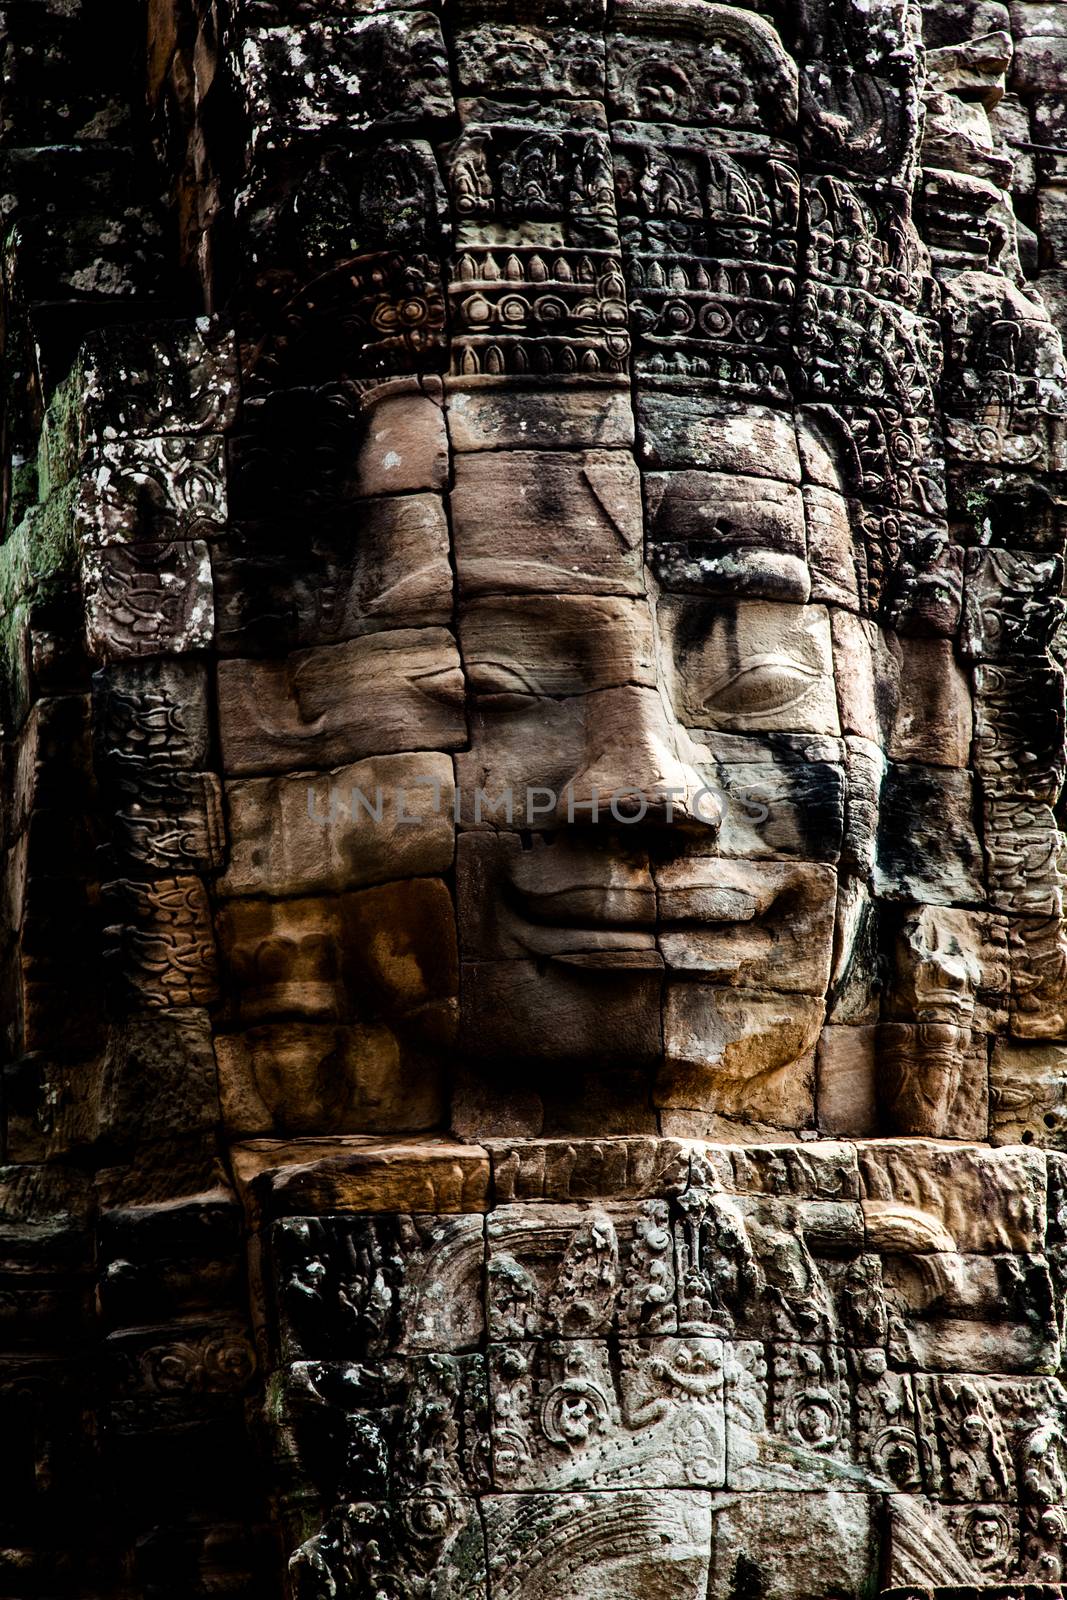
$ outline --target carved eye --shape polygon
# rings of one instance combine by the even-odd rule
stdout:
[[[725,716],[767,716],[795,711],[820,680],[823,674],[808,664],[775,656],[756,656],[743,661],[740,666],[721,675],[709,685],[706,700],[708,707]]]

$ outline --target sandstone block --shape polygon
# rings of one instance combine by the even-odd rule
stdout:
[[[1039,190],[1037,202],[1037,228],[1043,247],[1043,266],[1053,270],[1067,269],[1067,194],[1060,188],[1044,187]],[[1058,57],[1056,68],[1061,83],[1067,66],[1067,35],[1057,41]]]
[[[1009,93],[987,114],[994,139],[1002,146],[1008,144],[1015,146],[1029,144],[1031,134],[1028,104],[1014,93]],[[1032,198],[1036,188],[1036,158],[1034,153],[1014,147],[1011,185],[1013,194],[1026,199]]]
[[[949,1505],[916,1494],[890,1496],[886,1572],[891,1586],[881,1592],[891,1600],[900,1600],[905,1592],[925,1598],[944,1592],[948,1579],[958,1580],[961,1587],[974,1586],[974,1578],[981,1578],[980,1588],[990,1595],[1007,1594],[1007,1584],[1000,1588],[996,1582],[1015,1570],[1018,1557],[1018,1534],[1014,1509],[998,1503]],[[995,1467],[986,1479],[989,1488],[1004,1494]],[[1041,1600],[1042,1585],[1032,1586],[1033,1600]],[[945,1396],[951,1410],[956,1396]]]
[[[686,1185],[690,1166],[688,1147],[681,1140],[632,1137],[597,1140],[565,1139],[485,1140],[491,1159],[495,1199],[500,1206],[516,1201],[604,1199],[619,1198],[663,1198]]]
[[[440,879],[421,878],[399,881],[334,897],[277,900],[235,899],[225,902],[218,916],[219,935],[237,990],[237,1011],[243,1021],[260,1022],[295,1016],[314,1021],[375,1020],[413,1016],[426,1007],[432,1034],[440,1024],[434,1008],[454,1000],[457,978],[454,915],[450,893]]]
[[[402,1024],[374,1022],[338,1025],[276,1021],[237,1035],[218,1035],[214,1041],[218,1063],[218,1093],[225,1128],[232,1137],[397,1132],[416,1132],[440,1125],[445,1108],[444,1069]]]
[[[434,1137],[411,1141],[365,1136],[317,1138],[288,1141],[265,1139],[237,1142],[231,1152],[238,1191],[254,1224],[280,1216],[338,1212],[476,1213],[488,1210],[489,1161],[487,1153],[478,1146]]]
[[[690,858],[656,869],[660,948],[669,970],[703,973],[710,982],[823,996],[829,979],[838,880],[832,868],[805,863],[741,862]]]
[[[465,741],[462,674],[452,637],[443,629],[400,629],[296,653],[283,662],[222,660],[219,667],[219,715],[224,764],[229,774],[288,771],[306,766],[331,767],[366,756],[411,750],[454,749]]]
[[[657,1114],[650,1104],[648,1065],[643,1063],[607,1066],[601,1063],[568,1062],[563,1072],[547,1068],[535,1058],[513,1063],[505,1079],[494,1060],[464,1055],[455,1068],[452,1087],[451,1125],[455,1135],[479,1140],[552,1135],[595,1140],[607,1125],[619,1136],[656,1136],[660,1132]]]
[[[971,1027],[987,1033],[1003,1032],[1006,1026],[1010,978],[1007,919],[985,913],[933,906],[905,910],[895,926],[892,973],[886,986],[884,1014],[887,1018]]]
[[[956,660],[950,641],[936,638],[908,637],[901,639],[900,696],[888,751],[893,762],[924,762],[935,766],[966,767],[969,761],[973,718],[970,687],[967,675]]]
[[[881,975],[876,966],[876,953],[879,949],[881,912],[864,881],[852,876],[840,876],[836,924],[835,955],[828,998],[828,1022],[834,1024],[865,1025],[875,1022],[879,1016]]]
[[[877,1132],[877,1109],[875,1091],[875,1028],[871,1026],[830,1025],[822,1030],[817,1053],[816,1098],[817,1123],[821,1134],[861,1136]]]
[[[1067,1029],[1064,996],[1064,973],[1067,968],[1067,947],[1058,915],[1041,919],[1012,918],[1009,923],[1009,955],[1011,971],[1011,1032],[1014,1037],[1033,1040],[1058,1039]]]
[[[848,1600],[858,1600],[871,1588],[878,1565],[877,1525],[870,1500],[862,1495],[827,1492],[762,1495],[746,1494],[716,1497],[713,1512],[715,1534],[712,1569],[708,1592],[709,1600],[730,1600],[737,1564],[743,1560],[745,1571],[757,1574],[768,1600],[824,1600],[830,1592]],[[783,1562],[780,1552],[788,1550],[791,1557]]]
[[[1037,1150],[992,1150],[981,1145],[945,1145],[933,1140],[875,1140],[858,1145],[868,1241],[873,1247],[886,1251],[951,1251],[985,1254],[1007,1251],[1041,1253],[1045,1234],[1045,1185],[1043,1156]]]
[[[888,1346],[894,1363],[920,1373],[1042,1373],[1055,1369],[1059,1359],[1059,1335],[1049,1272],[1043,1256],[938,1254],[886,1256],[883,1261],[883,1280],[896,1308]]]
[[[578,6],[569,11],[566,32],[545,25],[549,13],[532,8],[520,14],[523,25],[516,26],[497,15],[489,26],[471,26],[458,31],[455,41],[459,79],[464,92],[507,96],[534,93],[577,97],[594,92],[599,100],[604,96],[605,42],[594,33],[599,14],[593,6]],[[496,51],[488,47],[487,34],[498,47]]]
[[[467,595],[514,591],[603,594],[640,594],[643,529],[639,475],[629,452],[591,451],[572,453],[496,451],[457,457],[451,501],[456,562],[461,591]]]
[[[923,17],[923,41],[932,46],[944,46],[995,31],[1012,31],[1013,25],[1009,13],[1009,6],[1000,0],[942,0],[936,11]]]
[[[127,771],[137,776],[162,769],[200,770],[210,765],[211,719],[206,665],[201,661],[179,660],[145,660],[116,662],[93,675],[94,743],[105,783],[121,785]]]
[[[227,514],[223,437],[216,435],[166,436],[113,439],[97,444],[90,471],[85,472],[75,514],[75,533],[80,542],[101,544],[209,540],[224,532]]]
[[[1010,0],[1010,29],[1017,39],[1025,39],[1033,35],[1059,37],[1067,36],[1067,21],[1058,0]]]
[[[830,407],[819,405],[809,405],[798,408],[796,438],[804,485],[813,485],[837,493],[849,492],[844,473],[844,453],[841,447],[840,422]]]
[[[811,575],[811,600],[854,610],[859,608],[855,555],[847,501],[834,489],[807,482],[803,489],[807,542],[807,561]]]
[[[674,981],[668,988],[664,1017],[665,1060],[656,1089],[656,1101],[660,1106],[699,1108],[712,1105],[727,1117],[753,1120],[792,1130],[810,1126],[814,1115],[814,1051],[824,1019],[824,1002],[814,997],[789,996]]]
[[[660,959],[653,951],[610,952],[607,964],[599,964],[596,952],[559,956],[546,965],[534,960],[476,961],[464,962],[461,988],[462,1048],[475,1060],[515,1063],[532,1055],[559,1065],[587,1063],[609,1064],[625,1061],[630,1068],[649,1067],[660,1053]],[[542,1029],[546,1014],[556,1019],[548,1037]]]
[[[491,1213],[487,1225],[488,1323],[490,1340],[507,1343],[547,1339],[567,1340],[621,1336],[672,1334],[678,1329],[675,1254],[666,1200],[599,1201],[585,1204],[518,1204],[499,1207]],[[586,1278],[579,1264],[593,1262],[594,1276]]]
[[[1028,98],[1030,108],[1033,137],[1036,142],[1058,145],[1060,137],[1067,126],[1067,109],[1064,105],[1062,93],[1045,91]]]
[[[92,657],[99,662],[138,656],[173,655],[209,648],[215,632],[211,567],[207,544],[203,540],[113,545],[82,552],[82,581],[85,589],[87,638]]]
[[[842,733],[864,738],[884,748],[895,719],[900,692],[901,665],[900,647],[894,635],[888,635],[873,623],[846,610],[832,608],[829,612],[833,645],[834,674]]]
[[[433,397],[414,388],[405,392],[402,384],[393,389],[387,387],[379,394],[372,393],[363,415],[365,436],[359,450],[355,471],[359,492],[366,496],[441,490],[446,486],[448,469],[448,442],[443,408]]]
[[[711,829],[719,825],[717,796],[706,797],[703,813],[695,801],[704,784],[701,747],[670,723],[660,692],[650,688],[627,686],[563,698],[487,694],[471,705],[471,747],[456,756],[457,784],[462,796],[461,814],[464,825],[546,828],[581,825],[593,820],[607,827],[631,827],[647,816],[652,821],[687,815]]]
[[[110,1327],[135,1325],[147,1315],[159,1323],[188,1312],[236,1308],[244,1296],[241,1207],[231,1189],[220,1184],[173,1201],[110,1207],[99,1215],[99,1298],[105,1321]]]
[[[852,1494],[869,1488],[868,1478],[854,1463],[855,1448],[852,1435],[849,1374],[843,1348],[832,1346],[804,1346],[789,1342],[736,1340],[727,1345],[726,1395],[728,1487],[753,1493],[770,1492],[790,1497],[794,1492]]]
[[[464,959],[491,960],[598,952],[606,965],[612,952],[655,951],[656,897],[646,857],[638,847],[629,852],[623,844],[608,857],[586,838],[562,838],[549,846],[539,836],[526,850],[516,833],[500,832],[461,834],[457,844],[456,881],[460,936]]]
[[[138,1007],[150,1009],[210,1005],[218,998],[218,964],[207,891],[200,876],[187,875],[149,879],[118,878],[104,887],[109,922],[107,952],[121,993]]]
[[[720,400],[704,400],[695,396],[644,394],[638,395],[638,457],[644,468],[698,468],[729,474],[765,476],[789,483],[800,483],[800,463],[792,418],[785,413],[758,406],[734,406]]]
[[[119,1435],[137,1432],[154,1418],[159,1427],[159,1396],[164,1391],[172,1402],[166,1414],[170,1428],[194,1426],[225,1413],[226,1401],[237,1401],[251,1390],[258,1363],[242,1317],[188,1318],[177,1329],[163,1325],[116,1331],[107,1337],[104,1356],[109,1374],[112,1403],[121,1409],[123,1424]]]
[[[406,1587],[428,1582],[456,1600],[480,1600],[486,1593],[485,1545],[477,1501],[451,1491],[426,1495],[421,1479],[419,1495],[400,1495],[388,1501],[359,1500],[350,1507],[342,1500],[331,1510],[318,1532],[304,1539],[289,1559],[290,1581],[298,1600],[314,1600],[325,1572],[328,1583],[354,1582],[364,1589],[377,1582],[383,1566]],[[308,1530],[307,1504],[301,1504],[293,1526],[297,1537]],[[447,1406],[452,1397],[446,1388],[436,1403]],[[337,1552],[343,1551],[343,1566]]]
[[[267,1253],[280,1313],[280,1334],[288,1360],[376,1361],[384,1375],[398,1358],[478,1350],[485,1333],[484,1297],[485,1221],[476,1211],[465,1215],[401,1214],[354,1216],[290,1215],[272,1225]],[[309,1287],[307,1273],[309,1254],[314,1254],[322,1267],[315,1283]]]
[[[810,579],[805,553],[804,503],[796,485],[767,478],[749,478],[727,473],[676,471],[645,474],[644,481],[651,560],[661,582],[668,588],[804,603],[810,595]]]
[[[888,1133],[963,1139],[986,1138],[988,1131],[988,1040],[984,1034],[958,1023],[929,1022],[882,1022],[877,1033],[878,1091],[881,1124]]]
[[[841,849],[841,863],[867,884],[872,883],[877,853],[882,790],[887,770],[887,762],[879,746],[858,736],[850,735],[844,739],[845,823]]]
[[[967,772],[932,766],[891,763],[882,788],[878,843],[877,884],[881,893],[890,898],[904,898],[935,905],[980,903],[984,898],[982,859],[974,824],[973,777]]]
[[[1012,1525],[991,1540],[992,1530],[973,1526],[990,1508],[989,1502],[1004,1504],[1016,1494],[1018,1478],[1026,1479],[1042,1505],[1054,1505],[1040,1459],[1032,1449],[1034,1420],[1040,1414],[1042,1429],[1058,1431],[1063,1425],[1065,1397],[1061,1382],[1044,1378],[981,1376],[962,1378],[916,1375],[915,1386],[918,1408],[927,1443],[924,1465],[925,1486],[932,1497],[931,1507],[958,1536],[961,1551],[973,1550],[980,1573],[990,1577],[990,1557],[1009,1555],[1014,1542]],[[971,1418],[963,1450],[954,1443],[962,1416]],[[1043,1541],[1030,1546],[1040,1565],[1047,1548]]]
[[[1018,93],[1030,96],[1061,93],[1067,62],[1067,36],[1060,26],[1046,30],[1050,18],[1054,18],[1057,8],[1053,6],[1038,7],[1018,6],[1017,10],[1029,13],[1041,11],[1042,31],[1027,32],[1016,43],[1010,78],[1012,88]],[[1027,22],[1031,27],[1036,19],[1031,17]]]
[[[815,739],[797,735],[776,735],[772,745],[759,737],[708,731],[701,734],[701,748],[706,751],[706,784],[715,792],[723,811],[715,841],[716,854],[737,859],[790,858],[834,862],[841,852],[846,804],[843,742],[831,738]],[[692,844],[692,854],[701,855],[707,846],[699,839]]]
[[[578,1600],[591,1600],[607,1591],[640,1592],[645,1600],[706,1600],[712,1531],[711,1501],[708,1493],[690,1490],[643,1491],[626,1489],[563,1496],[543,1493],[490,1495],[482,1500],[494,1600],[515,1600],[526,1593],[549,1594],[565,1582]]]
[[[385,1497],[400,1514],[396,1519],[408,1534],[400,1548],[413,1555],[418,1551],[419,1504],[405,1506],[406,1495],[423,1495],[421,1510],[432,1521],[443,1513],[453,1534],[466,1510],[455,1491],[474,1493],[487,1488],[488,1438],[484,1355],[418,1352],[403,1358],[393,1353],[364,1366],[350,1360],[294,1361],[273,1374],[267,1403],[272,1421],[285,1428],[287,1448],[283,1479],[300,1484],[292,1498],[299,1504],[301,1487],[332,1482],[331,1499],[342,1491],[361,1502],[352,1521],[366,1517],[370,1497]],[[454,1419],[429,1469],[424,1448],[442,1411],[454,1412]],[[376,1236],[369,1229],[352,1237],[352,1248],[372,1251],[396,1245],[384,1229]],[[296,1274],[284,1287],[299,1296]],[[347,1568],[351,1572],[352,1542],[346,1545]],[[311,1231],[315,1218],[299,1219]],[[477,1503],[469,1503],[478,1527]],[[444,1221],[429,1217],[419,1223]],[[410,1229],[414,1219],[402,1219]]]
[[[211,1128],[217,1119],[217,1096],[210,1024],[206,1013],[192,1008],[176,1008],[161,1015],[128,1018],[111,1030],[95,1105],[98,1135],[120,1146],[134,1146],[141,1139],[173,1137]]]
[[[1013,45],[1010,33],[1004,29],[927,51],[929,82],[942,93],[955,93],[978,99],[988,106],[995,105],[1004,93],[1006,72],[1012,63]]]
[[[625,1488],[636,1480],[649,1489],[717,1487],[726,1480],[726,1448],[723,1406],[723,1345],[718,1339],[649,1338],[622,1342],[617,1371],[613,1371],[607,1341],[579,1339],[488,1346],[489,1414],[506,1420],[493,1426],[495,1487],[515,1491]]]
[[[448,533],[441,496],[429,494],[399,494],[356,502],[346,512],[342,527],[328,525],[295,543],[288,525],[243,528],[213,552],[218,649],[228,655],[278,654],[302,646],[332,643],[391,626],[447,625],[452,619],[452,587]]]
[[[598,389],[532,392],[467,388],[457,379],[446,388],[448,428],[452,447],[458,452],[492,449],[562,450],[631,447],[635,438],[632,405],[629,390]]]
[[[226,786],[230,842],[229,867],[217,883],[221,895],[302,895],[340,891],[386,880],[443,872],[451,866],[454,850],[453,802],[454,788],[451,760],[440,753],[375,757],[327,772],[234,781]]]
[[[459,640],[468,681],[475,694],[533,694],[553,697],[578,694],[628,684],[655,686],[653,626],[647,601],[582,596],[516,595],[475,598],[466,602],[460,612]]]
[[[1028,1043],[998,1038],[994,1043],[990,1066],[990,1139],[995,1144],[1021,1144],[1057,1149],[1064,1148],[1067,1140],[1067,1046],[1055,1043]]]
[[[660,601],[658,611],[669,655],[672,695],[680,719],[688,725],[739,733],[769,730],[837,734],[839,729],[828,613],[825,608],[756,601],[723,602],[672,597]]]
[[[795,1141],[779,1137],[773,1147],[761,1143],[750,1148],[745,1142],[693,1146],[691,1154],[693,1188],[703,1185],[737,1195],[790,1196],[798,1202],[856,1200],[861,1196],[855,1144],[841,1140]]]
[[[232,336],[222,332],[205,318],[143,325],[129,324],[92,333],[85,342],[73,378],[77,385],[78,415],[74,422],[84,435],[94,435],[99,439],[179,433],[217,433],[234,418],[237,390],[236,357]]]

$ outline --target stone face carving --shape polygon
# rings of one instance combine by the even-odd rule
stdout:
[[[0,1079],[0,1410],[10,1443],[0,1569],[3,1594],[375,1596],[375,1600],[857,1600],[887,1596],[1054,1600],[1067,1583],[1067,939],[1064,932],[1065,586],[1066,29],[1056,5],[994,0],[458,0],[446,7],[398,0],[162,0],[114,25],[113,62],[82,0],[1,8],[5,250],[0,276],[0,609],[3,1069]],[[199,296],[209,316],[159,322]]]

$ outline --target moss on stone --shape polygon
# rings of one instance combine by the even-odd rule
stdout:
[[[8,704],[19,704],[24,690],[25,659],[24,638],[33,609],[58,596],[68,584],[75,567],[74,508],[78,488],[74,482],[27,512],[6,542],[0,548],[0,667]]]

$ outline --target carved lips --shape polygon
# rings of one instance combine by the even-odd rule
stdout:
[[[597,965],[610,964],[610,955],[631,956],[638,950],[653,955],[656,914],[655,891],[647,866],[598,852],[571,849],[562,841],[550,846],[543,844],[512,857],[502,889],[508,919],[517,938],[530,953],[565,957],[585,952],[598,954]]]

